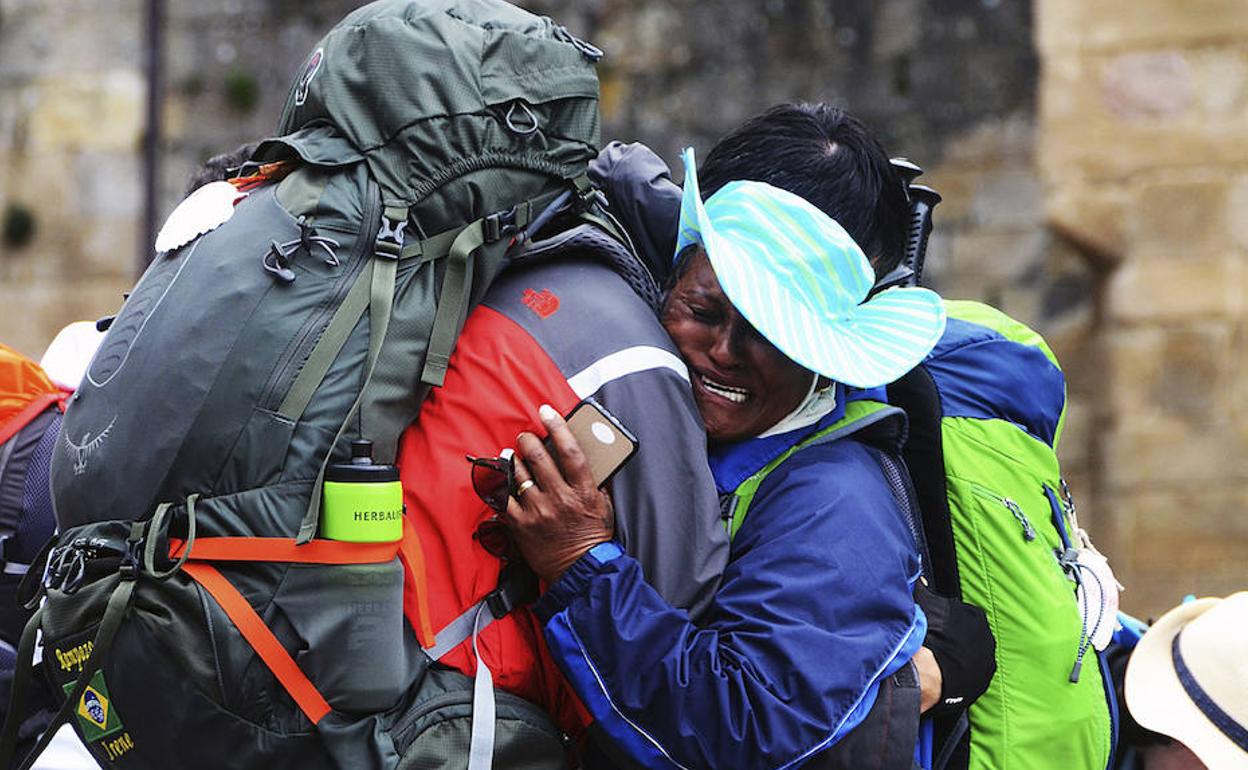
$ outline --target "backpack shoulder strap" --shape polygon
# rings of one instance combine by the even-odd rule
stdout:
[[[904,414],[901,410],[878,401],[860,400],[847,403],[844,416],[834,423],[812,434],[788,449],[746,480],[734,491],[727,523],[730,541],[736,535],[758,490],[766,477],[796,452],[808,447],[828,443],[853,435],[872,442],[882,439],[889,439],[889,443],[895,442],[904,432]]]

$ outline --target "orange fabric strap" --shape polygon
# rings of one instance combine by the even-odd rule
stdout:
[[[393,559],[400,551],[401,542],[373,543],[356,543],[328,540],[315,540],[299,546],[293,538],[206,537],[195,539],[189,557],[190,561],[233,561],[326,564],[352,564],[381,563]],[[181,558],[186,542],[171,537],[169,559]]]
[[[212,595],[242,635],[312,723],[316,724],[332,709],[248,602],[220,572],[208,564],[189,562],[182,569]]]
[[[17,413],[14,417],[3,426],[0,426],[0,444],[4,443],[14,436],[32,420],[53,404],[62,403],[68,397],[68,393],[58,391],[40,395]]]
[[[417,530],[412,522],[405,517],[403,537],[400,542],[399,555],[405,571],[404,612],[422,647],[429,648],[435,645],[436,636],[432,627],[428,605],[428,587],[426,566]]]

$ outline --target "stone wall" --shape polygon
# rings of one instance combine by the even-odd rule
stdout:
[[[0,339],[28,354],[39,354],[57,329],[69,321],[99,316],[119,304],[120,293],[132,283],[131,269],[142,212],[142,186],[137,149],[142,138],[145,84],[132,56],[140,43],[140,2],[115,0],[106,4],[110,35],[97,35],[105,16],[85,2],[0,2],[0,309]]]
[[[1242,415],[1246,339],[1241,293],[1248,198],[1248,21],[1238,0],[1036,0],[882,0],[872,4],[851,0],[525,0],[608,51],[601,70],[605,135],[648,142],[673,164],[685,144],[704,153],[723,132],[771,104],[786,100],[822,100],[845,106],[868,121],[893,153],[907,155],[928,169],[923,179],[942,193],[927,279],[948,296],[985,299],[1038,328],[1050,340],[1068,371],[1071,404],[1061,453],[1086,524],[1122,571],[1128,609],[1153,614],[1189,591],[1222,593],[1242,584],[1248,534],[1235,505],[1248,495],[1239,459],[1248,440],[1248,416]],[[143,255],[141,146],[145,91],[141,55],[144,3],[139,0],[0,0],[0,307],[0,340],[37,355],[62,323],[115,311]],[[338,0],[204,0],[169,3],[160,209],[169,212],[203,159],[270,132],[292,77],[315,39],[355,3]]]
[[[1097,353],[1096,366],[1086,374],[1095,392],[1097,510],[1106,523],[1103,544],[1114,555],[1128,606],[1156,612],[1188,593],[1222,594],[1248,585],[1248,519],[1238,509],[1248,498],[1248,401],[1245,386],[1248,307],[1244,301],[1248,214],[1248,15],[1236,0],[1102,0],[1039,0],[1038,42],[1043,62],[1039,131],[1046,209],[1053,231],[1087,259],[1101,277],[1092,347]]]

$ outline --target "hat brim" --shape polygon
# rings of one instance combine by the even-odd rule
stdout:
[[[921,362],[939,340],[945,329],[946,316],[942,299],[932,291],[919,288],[896,288],[885,291],[835,318],[819,311],[785,285],[787,280],[772,272],[772,264],[759,264],[718,233],[705,208],[698,187],[694,154],[691,148],[684,151],[685,175],[677,254],[693,243],[703,246],[722,289],[734,306],[767,340],[798,365],[852,387],[872,388],[894,382]],[[837,276],[855,296],[867,297],[874,275],[868,259],[842,229],[846,269]]]
[[[724,292],[740,313],[772,344],[797,364],[841,383],[857,388],[872,388],[892,383],[918,365],[938,342],[947,323],[942,300],[933,291],[919,288],[894,288],[878,294],[840,318],[830,319],[814,310],[784,289],[774,275],[765,270],[744,270],[732,262],[741,259],[732,245],[721,240],[706,251]]]
[[[1201,712],[1184,689],[1175,670],[1171,651],[1174,638],[1193,620],[1219,604],[1222,599],[1208,598],[1185,603],[1169,611],[1150,627],[1131,655],[1125,677],[1125,700],[1132,715],[1141,726],[1178,740],[1194,753],[1211,770],[1227,770],[1244,767],[1247,756]]]

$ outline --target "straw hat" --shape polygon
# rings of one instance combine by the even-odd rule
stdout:
[[[758,181],[735,181],[727,184],[703,203],[699,192],[692,148],[684,153],[686,172],[676,254],[693,243],[703,247],[725,294],[741,314],[772,344],[801,366],[853,387],[870,388],[891,383],[922,361],[942,335],[946,321],[943,303],[936,293],[921,288],[893,288],[866,299],[875,279],[866,255],[839,223],[800,196]]]
[[[1140,725],[1182,742],[1212,770],[1248,767],[1248,592],[1239,592],[1224,599],[1208,598],[1185,603],[1168,612],[1150,628],[1131,655],[1126,675],[1125,692],[1127,707]]]

